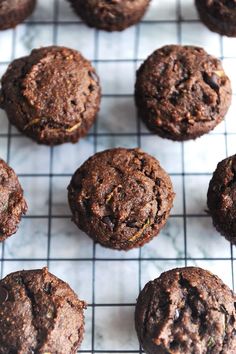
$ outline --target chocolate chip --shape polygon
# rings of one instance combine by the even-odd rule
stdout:
[[[8,300],[8,295],[9,295],[7,290],[3,287],[0,287],[0,304],[3,303]]]
[[[203,74],[203,78],[206,83],[214,90],[218,90],[219,88],[219,82],[218,84],[219,77],[215,74],[214,73],[210,76],[208,73],[204,72]]]
[[[98,80],[98,78],[95,72],[91,71],[89,71],[89,75],[96,83]]]
[[[114,225],[112,221],[110,216],[106,216],[104,217],[103,217],[102,221],[108,226],[109,226],[110,229],[113,229],[114,227]]]
[[[76,100],[71,100],[71,104],[75,106],[77,105],[77,104]]]
[[[127,226],[132,228],[137,227],[139,227],[137,225],[137,221],[127,221]]]
[[[88,88],[90,92],[93,92],[95,90],[95,86],[91,84],[90,84]]]
[[[45,283],[43,289],[45,293],[50,294],[51,294],[52,288],[52,284],[50,283]]]
[[[172,103],[170,104],[176,105],[178,102],[179,97],[179,93],[175,91],[171,94],[171,95],[169,99],[169,101]]]
[[[23,285],[23,280],[21,276],[17,277],[16,276],[15,280],[18,285]]]

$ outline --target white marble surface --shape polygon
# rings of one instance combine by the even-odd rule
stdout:
[[[138,58],[143,60],[155,50],[160,47],[168,43],[177,43],[178,39],[177,37],[178,27],[175,23],[146,23],[140,25],[140,37],[138,49]]]
[[[92,347],[104,354],[115,350],[121,354],[129,350],[138,351],[139,347],[135,333],[133,319],[134,305],[140,288],[149,280],[159,276],[162,271],[179,266],[184,266],[187,255],[187,265],[197,265],[213,271],[232,287],[232,269],[236,264],[231,259],[231,253],[235,255],[228,242],[217,233],[206,213],[206,194],[209,181],[218,161],[236,151],[235,96],[226,120],[211,133],[199,139],[182,144],[162,139],[150,133],[141,122],[140,127],[141,148],[159,159],[163,167],[170,173],[176,194],[174,206],[167,224],[158,237],[142,248],[124,252],[112,251],[96,245],[71,222],[66,188],[75,169],[96,151],[118,146],[133,147],[138,146],[137,121],[133,95],[136,68],[153,50],[162,45],[179,42],[203,46],[209,53],[225,57],[223,63],[232,80],[234,95],[236,91],[236,75],[235,71],[236,55],[235,39],[223,38],[211,32],[198,21],[193,0],[179,0],[180,9],[177,0],[153,1],[141,24],[120,33],[107,33],[89,28],[74,14],[65,0],[38,0],[37,9],[32,17],[15,29],[0,33],[0,76],[4,73],[8,64],[13,58],[28,54],[35,47],[56,44],[72,47],[79,50],[89,59],[94,60],[101,79],[103,96],[96,129],[92,128],[88,137],[73,145],[67,144],[50,149],[44,146],[39,146],[20,134],[14,127],[9,128],[5,113],[0,110],[0,156],[7,160],[19,175],[29,206],[28,214],[23,220],[16,235],[8,239],[0,249],[0,269],[3,275],[15,270],[42,267],[48,263],[51,271],[68,282],[80,296],[88,302],[86,313],[86,334],[81,349],[92,353]],[[179,14],[183,22],[176,23]],[[8,142],[8,130],[12,135]],[[47,216],[50,212],[51,218],[50,223]],[[225,128],[229,134],[225,136]],[[95,130],[98,134],[94,139]]]

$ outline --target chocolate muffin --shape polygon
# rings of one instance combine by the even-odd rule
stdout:
[[[205,25],[211,30],[227,36],[234,37],[236,36],[236,4],[235,0],[195,0],[195,2],[200,18]]]
[[[30,16],[34,9],[36,4],[36,0],[0,0],[0,30],[3,30],[15,27],[17,25],[22,22],[29,16]]]
[[[155,158],[138,149],[117,148],[97,153],[86,161],[74,174],[68,188],[68,197],[73,216],[73,220],[79,228],[85,232],[95,241],[106,247],[121,250],[128,250],[132,248],[141,246],[155,237],[165,224],[170,212],[173,202],[174,195],[170,178]]]
[[[12,168],[7,165],[7,163],[0,159],[0,242],[4,241],[7,238],[16,232],[20,221],[23,214],[25,214],[27,210],[27,205],[25,200],[23,196],[23,191],[17,176]]]
[[[88,1],[80,0],[68,0],[71,4],[76,13],[86,22],[89,26],[94,27],[108,31],[121,31],[130,26],[140,21],[144,15],[148,7],[150,0],[104,0],[86,0]]]
[[[47,271],[47,267],[40,270],[19,271],[10,274],[0,281],[0,354],[14,353],[21,354],[29,354],[33,353],[38,354],[72,354],[76,353],[79,346],[83,338],[84,328],[84,321],[83,310],[85,307],[85,303],[79,300],[77,296],[67,284]]]
[[[234,156],[229,157],[218,163],[217,167],[210,182],[207,195],[207,201],[209,212],[212,217],[214,225],[219,232],[228,240],[234,244],[236,244],[236,155],[232,155]]]
[[[79,138],[85,135],[94,122],[99,107],[100,99],[100,88],[98,78],[90,62],[85,59],[80,53],[74,50],[62,47],[52,46],[33,50],[30,55],[13,61],[2,79],[2,90],[0,100],[0,105],[6,112],[11,123],[16,126],[19,130],[39,143],[51,145],[60,144],[66,142],[77,142]]]
[[[229,78],[226,75],[219,60],[207,54],[202,48],[190,46],[169,45],[156,50],[141,66],[137,72],[137,78],[135,90],[136,104],[138,108],[138,113],[150,130],[162,137],[174,140],[181,141],[196,138],[211,130],[222,121],[231,103],[231,87]]]
[[[232,354],[236,353],[236,318],[235,303],[236,297],[231,291],[218,277],[207,271],[200,268],[190,267],[173,269],[161,274],[160,277],[148,283],[141,292],[138,298],[135,313],[135,321],[136,329],[140,343],[147,354]]]

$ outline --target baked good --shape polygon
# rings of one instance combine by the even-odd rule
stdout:
[[[144,15],[148,7],[150,0],[111,0],[113,1],[105,0],[69,0],[72,6],[75,11],[89,26],[108,31],[121,31],[130,26],[140,21]]]
[[[97,153],[86,161],[74,174],[68,188],[68,195],[70,207],[73,215],[73,220],[79,228],[85,232],[95,241],[106,247],[121,250],[128,250],[132,248],[141,246],[155,237],[165,224],[170,212],[173,202],[174,195],[170,178],[155,158],[138,149],[117,148]]]
[[[30,16],[34,9],[36,4],[36,0],[0,0],[0,30],[4,30],[6,29],[13,28],[17,25],[22,22],[29,16]]]
[[[79,300],[77,296],[67,284],[48,272],[47,268],[36,270],[19,271],[8,275],[0,282],[0,354],[14,353],[21,354],[29,354],[33,353],[38,354],[75,354],[83,338],[84,326],[84,322],[83,309],[85,306],[84,302]]]
[[[16,126],[19,130],[33,139],[42,144],[54,145],[66,142],[77,142],[79,138],[85,135],[94,122],[99,107],[100,99],[100,88],[98,78],[90,62],[85,59],[80,53],[74,50],[63,47],[52,46],[33,50],[29,56],[15,60],[11,63],[2,79],[2,89],[0,101],[0,105],[6,112],[11,123]]]
[[[214,225],[219,232],[228,240],[234,244],[236,244],[236,155],[232,155],[234,156],[229,157],[218,163],[217,167],[209,184],[207,196],[207,201],[209,212],[212,217]]]
[[[229,78],[226,75],[219,60],[207,54],[202,48],[190,46],[172,45],[167,45],[157,50],[152,54],[148,58],[141,66],[137,72],[137,77],[135,89],[135,95],[138,112],[140,116],[149,129],[162,137],[174,140],[180,141],[197,138],[203,134],[207,133],[222,121],[231,103],[231,87]]]
[[[220,34],[232,37],[236,37],[236,2],[233,0],[195,0],[195,2],[201,21],[211,30]]]
[[[16,232],[20,221],[23,214],[25,214],[27,210],[27,205],[25,200],[23,196],[23,191],[17,176],[12,168],[8,166],[6,162],[0,159],[0,242],[4,241],[7,238]]]
[[[135,321],[136,329],[140,343],[147,354],[231,354],[236,353],[236,323],[235,296],[232,292],[218,277],[207,271],[200,268],[190,267],[169,270],[153,281],[148,282],[138,297],[135,313]]]

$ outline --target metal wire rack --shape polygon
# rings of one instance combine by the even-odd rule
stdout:
[[[70,11],[68,3],[63,0],[38,0],[37,10],[31,18],[15,29],[0,33],[0,74],[4,72],[11,60],[28,53],[34,47],[58,44],[78,49],[93,62],[100,76],[103,90],[101,111],[95,125],[87,137],[77,144],[51,148],[39,146],[23,136],[14,128],[9,125],[4,112],[0,111],[0,154],[16,171],[24,188],[29,205],[28,214],[24,217],[17,234],[2,244],[0,252],[1,263],[0,268],[2,277],[8,273],[15,270],[48,266],[50,271],[69,282],[81,298],[89,302],[86,314],[86,335],[80,353],[142,353],[136,337],[133,322],[133,312],[137,295],[147,281],[156,277],[164,270],[178,266],[197,265],[209,269],[220,276],[233,289],[235,256],[233,247],[218,234],[211,225],[211,220],[205,212],[207,187],[216,163],[236,151],[234,114],[236,83],[236,74],[234,70],[236,58],[235,40],[224,38],[207,30],[198,20],[192,0],[169,0],[162,2],[155,0],[141,23],[121,33],[106,33],[88,28]],[[74,170],[88,157],[99,150],[116,146],[140,147],[159,159],[172,178],[176,194],[175,205],[167,225],[158,238],[142,248],[125,253],[107,250],[95,244],[72,224],[66,198],[66,187]],[[133,88],[136,69],[147,55],[162,45],[172,43],[199,45],[222,59],[233,83],[233,104],[226,121],[211,133],[193,142],[175,143],[161,139],[146,130],[136,116],[133,100]]]

